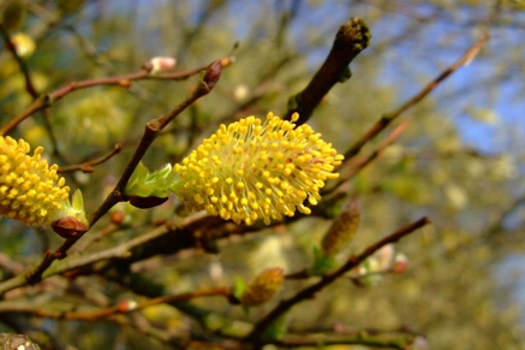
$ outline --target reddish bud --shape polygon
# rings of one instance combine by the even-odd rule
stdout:
[[[110,219],[112,223],[119,226],[122,225],[125,219],[126,215],[124,211],[122,210],[116,210],[111,213]]]
[[[408,258],[403,254],[397,254],[395,258],[392,267],[392,272],[395,273],[403,273],[407,270],[408,266]]]
[[[230,57],[225,57],[220,60],[220,63],[222,67],[226,67],[230,65],[234,62],[235,62],[235,58],[232,56],[228,56]]]
[[[125,88],[129,88],[132,84],[132,82],[131,81],[127,79],[122,79],[124,80],[120,80],[118,83],[121,87]]]
[[[132,300],[123,300],[118,303],[117,308],[118,312],[124,313],[127,312],[133,311],[137,306],[137,302]]]
[[[56,233],[62,237],[67,239],[75,237],[84,233],[88,230],[87,225],[74,217],[69,216],[64,218],[54,221],[51,226]]]
[[[211,90],[216,84],[219,80],[221,75],[222,69],[221,64],[221,60],[217,60],[213,62],[207,67],[206,73],[203,79],[204,83],[206,83],[209,89]]]

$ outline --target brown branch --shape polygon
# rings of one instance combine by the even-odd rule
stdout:
[[[205,74],[196,87],[188,97],[172,110],[166,114],[156,119],[150,120],[146,125],[143,136],[132,157],[128,163],[116,186],[90,218],[89,223],[90,227],[99,220],[102,215],[103,215],[117,203],[126,199],[124,193],[126,185],[138,164],[143,157],[150,146],[162,130],[176,117],[183,111],[197,100],[206,95],[211,91],[219,79],[222,67],[222,60],[216,60],[209,65],[205,70]]]
[[[23,272],[25,268],[24,264],[18,261],[14,260],[13,260],[6,254],[2,252],[0,252],[0,269],[1,269],[5,272],[7,272],[13,274],[18,274]]]
[[[84,273],[97,273],[116,261],[132,263],[158,254],[169,253],[174,253],[182,249],[195,247],[195,240],[192,234],[192,227],[199,226],[210,219],[205,212],[199,212],[186,218],[177,224],[173,221],[169,221],[145,234],[108,249],[59,261],[49,251],[36,268],[32,270],[21,273],[8,280],[0,282],[0,296],[8,291],[28,284],[28,279],[36,280],[32,276],[41,275],[43,279],[73,270],[73,274]],[[70,247],[71,242],[67,241],[68,246],[59,248],[56,252],[67,252]],[[103,261],[107,262],[103,264],[98,264],[95,270],[94,265]],[[52,267],[48,266],[55,261]]]
[[[462,56],[453,64],[440,74],[415,95],[396,109],[384,115],[345,153],[345,161],[350,159],[359,153],[365,144],[374,138],[388,126],[397,118],[409,109],[416,105],[453,73],[463,66],[467,66],[479,53],[481,49],[489,39],[489,35],[487,33],[477,42]]]
[[[4,26],[0,25],[0,33],[4,40],[6,47],[13,57],[17,63],[21,70],[24,77],[26,91],[34,98],[37,98],[39,94],[34,85],[32,81],[31,75],[29,69],[23,59],[19,56],[17,52],[16,47],[10,38],[9,34]]]
[[[220,78],[221,66],[221,60],[216,60],[208,66],[202,79],[199,81],[197,86],[187,98],[171,111],[164,115],[156,119],[150,120],[146,125],[144,134],[134,153],[115,187],[98,208],[89,218],[89,227],[91,227],[106,213],[116,204],[126,199],[124,192],[125,187],[130,177],[150,146],[164,127],[189,106],[201,97],[207,95],[213,88]],[[0,283],[0,295],[9,290],[19,287],[28,283],[32,284],[40,281],[44,273],[51,265],[56,260],[65,258],[69,249],[81,238],[83,234],[71,232],[71,236],[54,252],[48,251],[41,260],[35,267],[24,274],[16,276],[6,281]]]
[[[324,193],[329,193],[343,184],[352,178],[373,162],[375,160],[390,146],[400,137],[405,130],[409,123],[409,121],[405,120],[398,125],[381,143],[372,153],[368,155],[365,159],[361,160],[356,164],[347,172],[343,172],[339,178],[337,179],[337,183],[324,191]]]
[[[67,252],[78,240],[83,234],[78,233],[77,235],[73,235],[65,240],[59,248],[55,252],[47,251],[41,261],[31,270],[27,272],[22,275],[26,283],[30,284],[34,284],[42,280],[42,275],[47,268],[56,260],[64,259],[67,255]],[[8,286],[10,281],[19,277],[17,276],[11,280],[5,281]]]
[[[18,54],[16,50],[16,47],[9,37],[9,34],[5,28],[0,24],[0,33],[4,40],[6,46],[8,50],[12,55],[17,63],[24,77],[25,84],[25,88],[28,93],[34,100],[38,98],[40,94],[37,90],[33,82],[29,68],[26,63]],[[57,143],[56,138],[52,130],[49,120],[50,119],[49,114],[44,111],[43,116],[44,126],[47,131],[52,144],[54,149],[54,152],[58,157],[63,158],[61,154],[58,151]]]
[[[317,347],[321,344],[324,346],[335,345],[359,345],[376,348],[383,348],[403,350],[409,349],[415,338],[413,334],[392,335],[386,336],[383,334],[378,334],[369,333],[365,331],[349,334],[340,334],[326,333],[311,335],[288,334],[278,340],[270,341],[266,341],[265,344],[273,344],[283,348]]]
[[[90,173],[94,171],[94,167],[110,159],[115,155],[119,153],[122,149],[122,145],[119,143],[117,143],[110,152],[103,156],[96,159],[91,160],[78,164],[67,166],[63,166],[58,169],[57,173],[65,173],[74,172],[79,170],[85,173]]]
[[[230,288],[219,287],[213,289],[207,290],[197,291],[168,296],[163,296],[151,299],[145,302],[138,305],[135,309],[130,311],[140,310],[154,305],[163,304],[174,304],[183,302],[191,300],[198,298],[214,296],[222,296],[226,298],[231,298],[231,292]]]
[[[19,314],[26,314],[38,317],[67,320],[94,321],[119,314],[126,314],[134,312],[156,305],[167,303],[180,303],[199,298],[215,296],[223,296],[227,298],[230,296],[230,289],[219,287],[212,289],[185,293],[161,297],[154,298],[139,304],[129,300],[121,302],[115,306],[94,311],[88,312],[80,312],[48,311],[40,305],[33,305],[25,301],[20,303],[13,301],[0,302],[0,313],[10,313],[15,312]]]
[[[235,225],[218,217],[209,216],[205,211],[201,211],[185,218],[181,221],[177,218],[167,221],[162,225],[138,237],[108,249],[57,261],[43,272],[41,279],[43,280],[53,276],[68,273],[68,276],[96,274],[106,274],[116,265],[122,268],[157,255],[172,255],[182,250],[199,247],[211,244],[216,240],[230,237],[234,235],[244,235],[254,232],[258,232],[266,226],[256,224],[248,227],[244,225]],[[8,280],[0,282],[0,296],[13,289],[26,285],[28,281],[22,273]],[[291,222],[301,219],[301,214],[289,219],[285,222]],[[198,237],[193,233],[197,231],[208,233],[202,237]],[[82,241],[82,247],[89,243],[89,237]],[[84,250],[76,245],[77,251]],[[283,223],[276,222],[271,225],[279,225]],[[92,233],[90,238],[94,239]]]
[[[75,244],[74,250],[69,252],[76,253],[80,253],[85,251],[88,246],[94,242],[98,242],[103,238],[114,233],[119,231],[122,227],[121,225],[113,222],[113,216],[109,222],[105,225],[101,227],[96,231],[92,231],[89,235],[79,242]],[[125,216],[124,212],[119,210],[120,211],[113,212],[111,216],[115,215],[116,220],[124,220],[124,216]],[[118,218],[121,214],[122,218]]]
[[[320,68],[314,76],[306,88],[301,92],[289,99],[288,106],[288,110],[285,115],[285,119],[290,119],[293,113],[299,113],[298,125],[305,123],[311,116],[314,110],[325,96],[336,83],[347,80],[350,76],[350,71],[348,66],[356,56],[368,46],[371,36],[367,26],[364,21],[358,18],[352,18],[340,27],[336,35],[331,51]]]
[[[369,272],[361,274],[357,273],[355,275],[348,274],[346,277],[356,285],[361,287],[361,280],[367,277],[372,276],[384,276],[390,274],[396,274],[397,272],[391,267],[385,269],[377,271]],[[318,277],[320,274],[312,274],[309,268],[304,269],[289,273],[285,275],[285,279],[290,280],[302,280],[307,279],[313,277]]]
[[[338,279],[351,270],[356,267],[382,247],[388,244],[396,242],[420,228],[430,223],[428,218],[424,217],[407,226],[401,228],[379,241],[365,249],[362,253],[356,256],[352,256],[346,263],[337,270],[322,277],[320,281],[305,288],[296,293],[293,297],[281,301],[272,311],[259,321],[252,331],[247,337],[247,341],[260,342],[263,335],[269,326],[282,315],[291,309],[295,305],[305,300],[313,298],[315,294],[331,284]]]
[[[49,138],[53,148],[53,155],[62,163],[68,164],[69,162],[66,158],[59,150],[57,138],[52,126],[51,122],[51,118],[50,111],[48,110],[44,110],[42,111],[43,119],[43,123],[44,127],[47,132]]]
[[[365,158],[355,162],[354,164],[345,163],[339,170],[340,176],[334,184],[323,189],[322,194],[323,197],[338,189],[370,164],[381,156],[381,154],[399,138],[408,126],[409,122],[410,121],[406,120],[399,123],[399,124],[381,143],[376,149]],[[351,168],[345,171],[344,168]]]
[[[105,250],[90,253],[56,261],[41,274],[42,281],[53,276],[67,273],[70,276],[96,274],[105,274],[116,265],[122,268],[136,262],[144,260],[156,255],[172,255],[182,250],[198,247],[205,244],[204,240],[213,240],[260,231],[264,226],[255,225],[248,227],[241,225],[235,225],[220,218],[209,216],[204,210],[182,219],[175,218],[152,230],[140,236]],[[28,284],[26,275],[32,272],[25,272],[17,275],[8,280],[0,282],[0,297],[9,291]],[[196,237],[194,233],[197,230],[209,232],[212,237]],[[82,247],[90,241],[82,240]],[[82,251],[76,244],[77,252]],[[46,264],[50,263],[46,259]]]
[[[184,80],[199,73],[208,68],[208,66],[180,72],[167,73],[158,75],[151,74],[151,71],[146,68],[141,69],[137,72],[123,75],[93,79],[70,83],[61,87],[56,90],[44,95],[38,96],[28,108],[7,123],[4,127],[0,129],[0,136],[5,135],[30,116],[39,111],[49,107],[69,94],[75,91],[96,86],[105,86],[110,85],[119,86],[125,88],[129,88],[133,81],[142,80]],[[232,63],[232,57],[228,56],[219,60],[221,67],[226,67]]]

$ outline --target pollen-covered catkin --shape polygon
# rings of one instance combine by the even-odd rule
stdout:
[[[242,119],[227,126],[222,124],[217,132],[205,140],[179,164],[174,165],[174,170],[179,176],[178,185],[173,188],[180,201],[193,210],[206,210],[209,214],[232,220],[237,223],[243,222],[250,225],[260,218],[268,225],[272,219],[282,220],[283,215],[293,216],[296,210],[309,215],[312,210],[304,204],[317,205],[320,199],[320,189],[324,188],[326,180],[338,178],[338,174],[334,173],[334,168],[342,163],[343,156],[338,154],[336,150],[308,125],[295,126],[294,122],[298,120],[298,115],[294,114],[291,121],[285,121],[269,112],[265,122],[252,116]]]
[[[49,166],[47,160],[42,158],[43,148],[38,146],[34,151],[33,155],[29,155],[30,147],[28,143],[21,139],[17,141],[8,136],[0,137],[0,214],[12,219],[21,221],[30,226],[49,226],[56,219],[56,215],[63,206],[63,202],[68,200],[70,188],[65,185],[65,179],[57,174],[58,165]]]

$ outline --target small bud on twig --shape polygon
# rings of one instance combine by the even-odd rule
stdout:
[[[327,232],[322,241],[323,252],[328,256],[333,256],[340,252],[347,244],[351,242],[355,235],[359,226],[360,216],[359,202],[355,199],[353,199],[347,203],[343,211],[334,221],[328,232]]]
[[[220,63],[222,67],[227,67],[235,62],[235,57],[231,56],[227,57],[225,57],[220,60]]]
[[[87,225],[83,222],[73,217],[69,216],[64,218],[59,219],[53,222],[51,225],[54,231],[62,237],[67,239],[75,237],[84,233],[88,230]]]
[[[251,307],[261,305],[271,300],[281,288],[284,278],[284,271],[280,268],[270,268],[265,270],[260,274],[250,283],[240,299],[242,305]]]
[[[161,72],[165,72],[173,69],[176,65],[176,59],[172,57],[154,57],[148,61],[146,65],[145,63],[145,68],[149,70],[151,74],[156,74]]]
[[[138,305],[138,304],[136,301],[132,300],[123,300],[118,303],[117,308],[119,312],[124,313],[132,311],[136,309]]]
[[[126,217],[126,213],[122,210],[116,210],[112,212],[110,216],[110,221],[114,224],[119,226],[123,224]]]
[[[204,76],[203,81],[207,85],[210,90],[214,87],[219,80],[220,76],[221,76],[222,68],[221,60],[216,60],[209,65]]]
[[[394,261],[392,267],[392,272],[400,274],[405,272],[407,270],[408,266],[408,260],[407,256],[401,253],[399,253],[395,256]]]

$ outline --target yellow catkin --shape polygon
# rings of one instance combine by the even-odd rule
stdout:
[[[281,288],[284,278],[284,271],[280,268],[268,268],[258,275],[247,287],[240,300],[242,305],[250,307],[261,305],[271,300]]]
[[[4,137],[0,136],[0,214],[12,219],[21,221],[28,225],[35,226],[49,226],[56,219],[56,215],[62,207],[62,203],[68,199],[70,188],[65,185],[65,179],[57,175],[58,165],[49,166],[47,160],[42,159],[43,147],[38,147],[34,150],[33,155],[29,155],[30,147],[28,143],[21,139],[17,141],[8,136]]]
[[[285,121],[269,112],[265,122],[252,116],[242,119],[227,126],[221,125],[218,131],[206,140],[180,163],[174,166],[174,171],[180,175],[180,185],[175,187],[174,191],[186,206],[194,210],[205,209],[209,214],[232,220],[237,223],[243,222],[250,225],[260,218],[268,225],[272,219],[283,220],[283,215],[293,216],[296,210],[309,215],[312,209],[304,205],[305,201],[311,205],[316,205],[320,199],[319,192],[327,180],[337,178],[339,174],[333,173],[335,167],[341,164],[343,156],[338,154],[331,144],[323,141],[320,134],[307,125],[295,126],[298,116],[294,114],[291,121]]]

